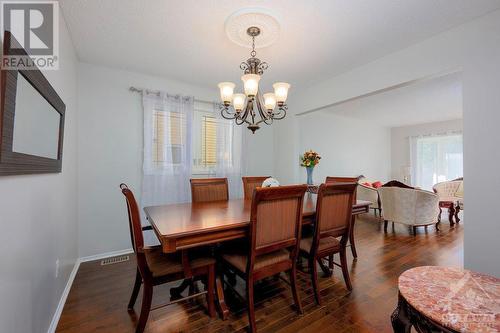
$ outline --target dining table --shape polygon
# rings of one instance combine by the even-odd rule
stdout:
[[[250,222],[251,200],[239,199],[232,199],[225,201],[220,201],[172,204],[144,207],[146,216],[160,243],[164,253],[171,253],[219,243],[237,239],[243,239],[247,237]],[[372,203],[368,201],[358,200],[353,205],[349,240],[354,259],[358,256],[355,247],[354,232],[355,216],[369,211],[369,207]],[[315,219],[317,194],[307,192],[303,201],[303,217],[302,222],[303,226],[313,224]],[[220,314],[223,319],[227,318],[229,311],[225,303],[222,282],[218,277],[216,281],[217,303]]]

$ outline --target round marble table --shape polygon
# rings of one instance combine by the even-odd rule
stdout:
[[[391,317],[394,332],[402,332],[409,333],[412,326],[419,332],[472,332],[476,333],[491,332],[500,332],[500,279],[490,276],[458,268],[427,266],[422,266],[405,271],[399,278],[399,296],[398,305]]]

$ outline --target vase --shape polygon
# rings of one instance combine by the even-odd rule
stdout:
[[[307,184],[309,185],[313,185],[313,171],[314,167],[306,167],[307,173]]]

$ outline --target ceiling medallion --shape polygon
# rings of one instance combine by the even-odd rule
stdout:
[[[225,23],[225,31],[229,39],[236,44],[245,48],[250,47],[252,40],[251,36],[247,34],[248,27],[258,27],[260,30],[259,38],[255,41],[256,48],[261,48],[271,46],[279,38],[280,32],[280,26],[279,19],[274,13],[267,9],[261,8],[244,8],[235,12],[230,16],[227,19]]]
[[[274,120],[281,120],[286,116],[287,108],[286,101],[290,84],[283,82],[273,83],[274,93],[269,93],[261,94],[259,90],[259,82],[262,74],[268,68],[268,64],[256,58],[255,43],[256,38],[261,34],[261,29],[256,26],[251,26],[247,28],[246,32],[251,39],[252,45],[251,57],[240,64],[240,68],[244,73],[241,78],[243,82],[244,90],[244,94],[240,93],[234,94],[235,83],[229,82],[222,82],[218,84],[220,90],[220,94],[223,104],[220,109],[222,117],[226,119],[234,120],[237,125],[247,124],[247,128],[254,132],[260,128],[260,124],[264,124],[271,125]]]

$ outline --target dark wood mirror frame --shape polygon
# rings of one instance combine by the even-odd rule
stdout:
[[[11,175],[45,173],[59,173],[62,169],[62,161],[64,128],[65,112],[66,106],[54,89],[39,69],[35,69],[25,70],[21,69],[15,70],[3,68],[3,61],[0,61],[0,154],[0,175]],[[38,92],[41,96],[47,100],[60,115],[58,142],[57,159],[50,158],[26,154],[13,151],[14,124],[16,103],[16,96],[18,75],[22,75]],[[2,48],[4,56],[14,55],[19,56],[29,56],[9,31],[5,31]]]

